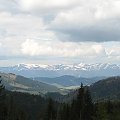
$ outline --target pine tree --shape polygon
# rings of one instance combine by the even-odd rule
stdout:
[[[71,112],[73,108],[74,109],[73,113],[74,113],[75,116],[71,116],[71,120],[75,117],[76,120],[93,120],[94,107],[92,106],[94,106],[92,100],[90,93],[88,89],[87,90],[85,86],[84,88],[82,83],[81,82],[81,86],[78,91],[77,100],[74,100],[71,105]],[[74,110],[76,112],[75,114],[74,112]]]
[[[87,87],[87,90],[85,92],[85,100],[84,113],[84,119],[87,120],[92,120],[93,118],[94,111],[94,107],[90,93],[90,92]]]
[[[1,103],[4,98],[5,94],[4,92],[5,88],[1,82],[2,82],[2,79],[0,75],[0,101]]]
[[[77,107],[76,105],[77,109],[76,112],[78,115],[79,120],[83,120],[84,107],[85,103],[84,96],[85,98],[84,93],[85,91],[82,83],[81,82],[81,86],[78,91],[77,100]]]
[[[5,88],[1,82],[2,82],[2,79],[0,75],[0,120],[6,120],[7,113],[7,109],[5,103]]]
[[[70,108],[68,104],[64,104],[62,112],[62,119],[60,120],[71,120],[69,119],[70,115]]]
[[[55,120],[56,118],[56,112],[54,106],[54,102],[50,97],[48,104],[46,113],[45,118],[45,120]]]
[[[73,119],[78,120],[79,118],[78,113],[76,112],[78,107],[77,106],[77,100],[74,100],[73,98],[70,110],[70,120],[75,120]]]
[[[61,118],[62,110],[61,105],[60,105],[57,111],[57,113],[56,120],[61,120]]]
[[[113,112],[113,108],[112,104],[110,100],[108,100],[107,105],[107,112],[108,114],[112,114]]]

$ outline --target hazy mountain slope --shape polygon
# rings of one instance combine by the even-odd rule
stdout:
[[[82,83],[85,85],[90,85],[95,82],[101,79],[106,78],[104,77],[98,77],[90,78],[76,77],[68,75],[66,75],[62,76],[53,78],[43,77],[37,77],[33,79],[36,80],[46,83],[51,84],[58,86],[62,86],[66,87],[73,86],[80,86],[81,82]]]
[[[44,94],[48,92],[48,91],[51,92],[59,92],[61,93],[62,91],[56,87],[48,84],[43,83],[38,81],[34,81],[28,78],[26,78],[22,76],[17,76],[14,74],[10,74],[0,73],[0,76],[2,76],[2,81],[6,88],[7,89],[13,91],[27,92],[33,94]]]

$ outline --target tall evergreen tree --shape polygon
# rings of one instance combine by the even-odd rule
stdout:
[[[0,75],[0,120],[6,120],[7,113],[7,109],[5,103],[5,88],[1,82],[2,82],[2,77]]]
[[[54,101],[50,98],[48,103],[47,110],[45,116],[45,120],[55,120],[56,118],[56,112],[54,106]]]
[[[82,83],[81,82],[81,86],[78,91],[77,100],[77,107],[76,105],[77,109],[76,112],[77,112],[79,120],[83,120],[83,114],[85,102],[84,98],[85,96],[84,95],[85,91]]]
[[[71,120],[73,120],[75,118],[77,120],[93,120],[94,107],[92,106],[94,106],[92,100],[90,93],[87,87],[87,90],[85,86],[84,88],[82,83],[81,82],[81,86],[78,91],[77,100],[73,100],[71,106],[71,112],[70,116]]]
[[[90,90],[89,92],[88,87],[85,92],[85,100],[84,113],[84,119],[87,120],[92,120],[93,119],[94,111],[94,107],[90,93]]]
[[[70,108],[68,104],[65,104],[64,103],[62,112],[62,116],[61,120],[70,120]]]
[[[1,82],[2,82],[2,77],[0,75],[0,101],[1,103],[4,98],[5,94],[4,89],[5,91],[5,88]]]

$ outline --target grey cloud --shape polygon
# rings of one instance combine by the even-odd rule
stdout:
[[[7,35],[7,31],[4,29],[0,29],[0,39],[6,37]]]
[[[16,0],[0,0],[0,11],[4,12],[7,11],[8,11],[14,14],[17,13],[18,13],[19,10],[16,2],[14,1]]]
[[[86,28],[79,30],[65,30],[57,32],[57,34],[60,40],[65,41],[81,42],[100,42],[115,41],[120,41],[120,35],[118,31],[100,30],[93,28],[89,27],[91,28]]]
[[[20,59],[24,59],[24,57],[22,56],[16,56],[10,55],[12,56],[8,55],[0,55],[0,60],[15,60]]]
[[[103,42],[118,41],[119,43],[120,39],[120,27],[119,20],[116,20],[116,21],[109,25],[105,23],[99,23],[97,26],[96,24],[92,26],[89,26],[80,28],[79,25],[75,27],[74,28],[74,23],[73,25],[73,29],[72,27],[68,28],[64,25],[63,26],[65,27],[57,26],[56,29],[54,25],[53,29],[51,26],[51,29],[55,31],[58,37],[61,41],[65,41],[80,42]],[[116,25],[118,26],[115,26]]]
[[[67,25],[64,23],[64,18],[63,21],[62,22],[61,18],[57,25],[53,26],[50,26],[50,30],[53,30],[56,34],[58,36],[59,40],[66,41],[81,42],[98,42],[115,41],[119,41],[120,39],[120,34],[119,36],[120,28],[119,20],[116,20],[117,19],[116,17],[114,22],[108,19],[109,23],[105,23],[103,22],[99,23],[98,21],[98,26],[96,23],[92,23],[95,25],[89,26],[89,25],[85,27],[84,26],[81,28],[80,24],[83,24],[78,20],[76,18],[74,22],[73,20],[70,24],[68,23],[68,28],[66,27]],[[70,15],[66,14],[68,13],[64,10],[66,9],[67,11],[71,8],[80,6],[80,4],[77,5],[77,0],[76,0],[75,4],[71,4],[67,6],[64,6],[64,4],[56,7],[52,5],[50,6],[43,6],[43,8],[39,7],[41,4],[37,6],[40,9],[38,10],[35,6],[36,11],[35,11],[32,9],[30,9],[30,13],[27,13],[30,15],[34,18],[35,16],[33,15],[37,15],[40,14],[40,17],[38,15],[38,20],[41,17],[46,26],[52,22],[54,22],[54,20],[59,13],[59,12],[63,12],[65,11],[66,13],[65,15],[71,17],[68,20],[69,23],[69,20],[71,18],[72,19],[77,16],[81,20],[83,16],[80,16],[79,13],[75,13],[79,11],[74,11],[68,12]],[[25,11],[22,11],[22,7],[20,10],[20,6],[18,1],[16,0],[0,0],[0,11],[2,10],[4,11],[8,11],[14,14],[15,13],[16,15],[19,11],[22,14],[27,14]],[[25,4],[26,7],[29,2],[29,0],[26,2],[22,2],[27,4]],[[91,13],[87,12],[89,13],[84,16],[90,16],[88,15],[90,14],[94,14],[94,12]],[[83,10],[83,14],[85,12],[86,8],[83,4],[83,7],[85,7],[85,9]],[[77,22],[78,26],[75,27],[75,26]],[[64,16],[63,15],[63,19],[64,17],[67,19],[67,17]],[[115,24],[119,25],[117,26],[113,25]],[[75,17],[73,13],[74,13],[76,14]],[[36,25],[33,21],[31,22]],[[25,34],[27,33],[23,30]],[[5,33],[4,31],[4,35],[8,33]],[[6,35],[10,37],[12,36],[8,35]],[[88,17],[88,21],[89,21],[89,17]],[[94,20],[94,19],[90,17],[90,18]],[[92,8],[94,8],[93,5]],[[86,23],[85,21],[84,25]],[[71,27],[72,25],[73,27],[73,28]],[[50,11],[53,10],[52,12]],[[20,18],[22,17],[21,15]],[[60,21],[60,26],[59,24]],[[2,36],[1,33],[0,35]],[[24,26],[26,26],[25,24]],[[22,29],[24,29],[23,27]],[[60,10],[57,10],[58,9]],[[53,12],[54,11],[56,12]],[[86,19],[85,20],[86,22]]]

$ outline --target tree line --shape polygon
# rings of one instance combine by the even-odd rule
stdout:
[[[53,99],[50,99],[47,107],[46,116],[44,120],[120,120],[120,102],[118,101],[112,101],[108,100],[93,102],[93,101],[91,97],[90,91],[89,91],[88,87],[83,87],[83,84],[81,84],[81,86],[78,91],[77,98],[73,99],[71,103],[63,103],[56,109],[54,105],[54,101],[51,100]]]
[[[101,101],[93,102],[90,92],[88,88],[89,87],[84,87],[82,83],[78,91],[77,97],[76,97],[68,103],[60,103],[50,98],[49,99],[43,98],[40,96],[33,95],[20,93],[14,92],[10,92],[10,93],[6,91],[4,85],[1,84],[1,79],[0,82],[0,120],[120,120],[120,102],[118,101]]]

